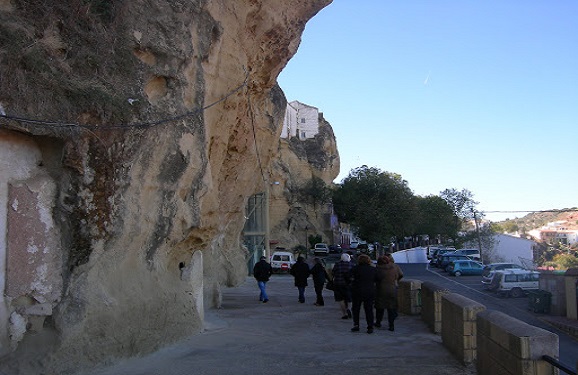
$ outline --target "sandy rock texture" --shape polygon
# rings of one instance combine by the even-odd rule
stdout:
[[[320,112],[319,119],[319,132],[313,139],[301,140],[297,138],[281,139],[278,146],[278,151],[272,161],[271,181],[278,184],[271,185],[270,190],[271,199],[270,210],[271,240],[278,242],[275,246],[292,249],[300,245],[311,247],[305,240],[308,235],[322,235],[322,240],[330,244],[338,244],[339,233],[332,233],[337,228],[331,228],[329,215],[333,212],[329,202],[314,198],[320,189],[329,189],[340,170],[340,162],[336,139],[330,124]],[[311,194],[311,189],[315,190],[315,194]],[[316,179],[319,186],[314,185]]]
[[[72,373],[112,358],[144,354],[203,329],[203,307],[220,305],[222,287],[237,285],[246,279],[246,255],[241,245],[244,207],[248,196],[262,191],[273,176],[272,160],[276,160],[286,99],[275,79],[297,50],[306,23],[331,0],[201,0],[173,1],[143,0],[47,1],[1,0],[0,5],[0,108],[0,143],[23,144],[37,156],[37,162],[25,164],[26,176],[2,174],[0,186],[9,192],[0,198],[18,214],[11,198],[19,192],[38,192],[40,181],[51,189],[39,195],[40,209],[51,217],[51,230],[44,250],[62,272],[51,272],[43,282],[52,286],[44,296],[31,286],[4,297],[0,307],[0,368],[7,373]],[[25,227],[15,228],[8,230],[2,252],[21,260],[31,259],[27,251],[14,246],[14,238],[28,235]],[[326,182],[337,175],[334,164],[317,169]],[[15,341],[10,316],[16,313],[17,326],[29,329]],[[9,167],[17,154],[3,148],[1,164]]]

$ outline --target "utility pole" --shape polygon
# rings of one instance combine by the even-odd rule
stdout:
[[[472,212],[474,216],[475,225],[476,229],[478,244],[478,248],[480,256],[480,262],[484,263],[483,262],[482,247],[480,235],[478,222],[476,212],[472,207]]]

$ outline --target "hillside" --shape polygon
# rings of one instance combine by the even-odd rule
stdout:
[[[578,230],[578,208],[574,207],[565,209],[530,213],[521,218],[505,220],[497,223],[504,227],[516,225],[522,231],[528,232],[527,231],[540,228],[545,225],[552,222],[564,221],[568,223],[564,227],[570,230]]]

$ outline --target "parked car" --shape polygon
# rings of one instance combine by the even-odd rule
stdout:
[[[316,243],[314,247],[314,255],[328,255],[329,253],[329,246],[325,243]]]
[[[501,270],[493,271],[491,281],[487,288],[501,295],[507,295],[515,298],[520,297],[525,295],[527,291],[539,289],[539,273],[540,272],[522,269],[507,269]]]
[[[452,248],[440,248],[436,250],[435,250],[432,256],[430,263],[432,266],[437,267],[439,266],[439,262],[442,255],[452,252],[456,250]]]
[[[455,255],[452,253],[448,253],[450,254],[445,254],[440,257],[439,260],[438,264],[438,268],[442,268],[440,269],[447,271],[447,269],[446,269],[450,263],[450,262],[458,260],[473,260],[467,256],[463,255]]]
[[[520,266],[520,265],[512,263],[492,263],[484,266],[482,276],[487,277],[492,271],[508,269],[524,269],[524,267]]]
[[[272,254],[270,263],[273,270],[273,272],[287,272],[296,261],[293,253],[285,251],[276,251]]]
[[[329,253],[336,254],[340,254],[342,251],[342,249],[340,245],[329,245]]]
[[[477,261],[471,260],[455,260],[450,263],[447,268],[448,273],[453,276],[470,275],[481,275],[483,268],[483,264]]]
[[[464,255],[469,257],[474,260],[478,261],[481,259],[481,255],[478,249],[460,249],[455,251],[451,254],[460,255]]]
[[[357,254],[372,254],[374,250],[374,246],[373,244],[363,243],[358,244],[358,245],[356,249]]]

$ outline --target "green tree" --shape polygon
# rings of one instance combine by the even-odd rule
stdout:
[[[318,177],[314,176],[299,190],[300,198],[301,200],[312,205],[315,207],[319,204],[327,203],[331,201],[331,190],[323,180]]]
[[[473,219],[479,220],[481,215],[476,209],[477,202],[473,199],[473,195],[468,189],[463,189],[459,191],[453,188],[451,189],[446,189],[440,193],[440,197],[446,201],[451,206],[455,216],[456,224],[459,230],[464,231],[472,228],[467,226]],[[460,238],[454,238],[455,243],[460,242]]]
[[[561,254],[558,254],[553,257],[553,262],[557,264],[559,269],[577,268],[578,266],[578,258],[575,253],[565,253]]]
[[[333,193],[333,199],[334,209],[340,221],[351,224],[355,228],[359,237],[369,242],[389,243],[393,237],[401,237],[413,234],[415,230],[417,209],[415,197],[405,181],[397,174],[382,171],[376,168],[371,168],[364,165],[351,171],[349,175],[336,187]]]
[[[519,231],[519,227],[517,223],[516,222],[512,220],[507,220],[509,221],[505,221],[502,225],[505,232],[510,233],[514,233]]]
[[[463,224],[469,220],[473,219],[474,213],[476,209],[477,202],[473,200],[473,194],[469,190],[465,189],[459,191],[453,188],[451,189],[446,189],[440,193],[440,197],[444,199],[451,207],[455,215]]]
[[[418,219],[417,233],[422,234],[426,234],[431,238],[441,237],[442,242],[446,243],[448,238],[452,239],[456,238],[459,230],[454,212],[452,208],[441,196],[430,195],[425,197],[417,197],[417,205],[419,214]]]

